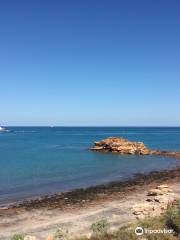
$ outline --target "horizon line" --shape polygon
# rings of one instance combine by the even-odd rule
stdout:
[[[145,126],[141,125],[81,125],[83,126],[79,125],[2,125],[5,127],[51,127],[49,128],[58,127],[103,127],[101,128],[106,127],[175,127],[173,128],[177,127],[180,127],[180,124],[179,126],[167,125],[143,125]]]

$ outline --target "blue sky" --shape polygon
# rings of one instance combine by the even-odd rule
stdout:
[[[46,125],[105,126],[180,126],[180,121],[180,2],[176,0],[151,0],[147,1],[141,0],[129,0],[123,1],[117,0],[60,0],[50,0],[8,1],[0,1],[0,85],[1,89],[0,96],[0,122],[4,125]]]

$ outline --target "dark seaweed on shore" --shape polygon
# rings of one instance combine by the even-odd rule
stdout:
[[[158,183],[156,184],[166,181],[174,179],[179,180],[180,178],[180,167],[175,168],[177,169],[159,171],[155,171],[145,174],[137,174],[132,178],[126,181],[112,182],[107,184],[94,186],[86,188],[77,189],[67,192],[58,193],[53,195],[48,195],[31,200],[27,200],[9,207],[11,209],[16,208],[14,209],[22,208],[28,210],[39,208],[63,208],[67,207],[71,208],[74,206],[82,206],[86,203],[91,202],[94,200],[103,199],[117,193],[120,197],[122,194],[122,197],[131,192],[139,189],[144,187],[149,184]]]

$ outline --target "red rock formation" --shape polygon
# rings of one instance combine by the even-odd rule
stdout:
[[[90,149],[90,150],[95,151],[104,151],[117,152],[123,154],[140,154],[144,155],[149,154],[149,151],[144,144],[145,143],[139,142],[131,142],[125,139],[121,138],[110,137],[99,142],[95,142],[95,146]]]
[[[180,152],[161,151],[155,150],[151,150],[146,147],[143,142],[131,142],[126,139],[122,138],[112,137],[110,137],[98,142],[95,142],[95,146],[89,149],[92,151],[97,151],[112,152],[116,152],[122,154],[142,155],[159,155],[164,156],[175,157],[180,158]]]

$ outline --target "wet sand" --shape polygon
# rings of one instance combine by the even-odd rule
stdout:
[[[4,240],[9,239],[15,233],[24,233],[37,236],[39,240],[44,239],[47,235],[55,232],[61,226],[68,230],[74,235],[89,234],[91,224],[101,217],[106,217],[111,224],[112,228],[120,227],[137,219],[132,213],[131,209],[133,204],[144,202],[147,199],[146,194],[148,189],[155,187],[159,184],[167,183],[172,187],[175,198],[180,198],[180,168],[176,169],[157,172],[152,172],[148,174],[141,174],[137,175],[132,179],[122,182],[115,182],[104,185],[101,185],[84,189],[78,189],[70,192],[62,193],[29,201],[25,201],[20,204],[16,204],[7,209],[0,209],[0,240]]]

